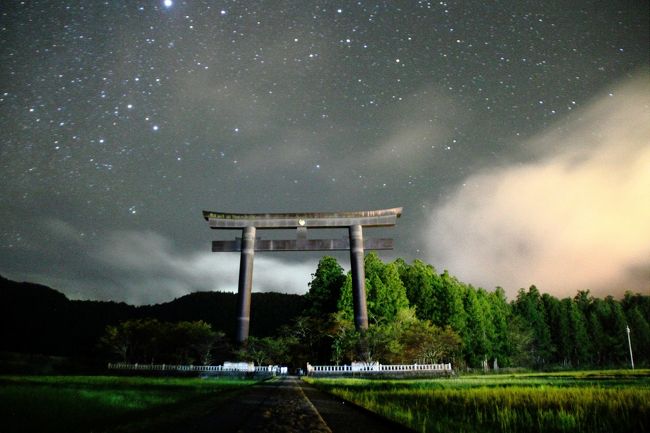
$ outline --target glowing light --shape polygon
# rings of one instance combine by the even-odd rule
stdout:
[[[169,8],[173,6],[173,1],[171,0],[164,0],[164,3],[163,3],[166,8]]]

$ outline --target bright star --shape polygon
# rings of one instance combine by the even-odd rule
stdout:
[[[173,1],[171,0],[164,0],[164,3],[163,3],[166,8],[171,8],[169,7],[173,6]]]

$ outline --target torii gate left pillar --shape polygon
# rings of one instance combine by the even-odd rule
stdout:
[[[236,342],[243,343],[247,340],[249,332],[254,253],[258,251],[325,251],[350,250],[355,327],[363,333],[368,327],[365,287],[364,252],[366,249],[381,250],[393,249],[393,239],[363,239],[363,226],[378,227],[394,226],[397,218],[401,215],[402,207],[384,210],[372,211],[332,213],[273,214],[235,214],[204,211],[203,214],[212,229],[242,229],[242,237],[231,241],[212,241],[212,252],[241,251],[238,291]],[[307,228],[348,228],[348,238],[336,239],[307,239]],[[297,229],[297,240],[263,240],[255,238],[258,229]]]

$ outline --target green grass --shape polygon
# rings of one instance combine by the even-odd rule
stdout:
[[[602,371],[466,376],[454,378],[395,380],[351,379],[306,379],[320,388],[421,432],[591,432],[650,432],[650,370],[632,371]]]
[[[240,389],[256,382],[249,380],[214,378],[207,379],[191,378],[159,378],[92,376],[0,376],[0,431],[4,433],[17,432],[80,432],[114,430],[130,431],[151,429],[157,424],[177,421],[184,416],[189,416],[215,400],[222,398],[232,390]]]

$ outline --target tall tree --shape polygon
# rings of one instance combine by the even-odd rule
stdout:
[[[434,268],[419,260],[414,260],[411,266],[398,259],[397,263],[401,280],[406,289],[406,293],[410,306],[415,307],[418,318],[431,320],[437,323],[441,321],[441,306],[439,301],[433,292],[433,284],[434,280],[437,276]]]
[[[463,340],[463,349],[467,361],[470,366],[478,367],[483,362],[491,357],[491,348],[490,343],[488,325],[489,319],[486,314],[486,310],[479,296],[474,288],[470,286],[465,292],[465,300],[464,305],[467,316],[466,327],[461,336]]]
[[[561,301],[550,294],[545,293],[541,295],[546,315],[546,320],[549,329],[551,345],[551,356],[549,361],[553,363],[559,363],[568,364],[569,360],[568,352],[570,351],[570,335],[569,325],[566,316],[563,315]]]
[[[366,278],[366,291],[368,315],[371,322],[392,321],[401,309],[408,308],[409,304],[406,294],[406,290],[399,277],[398,265],[394,263],[384,264],[375,252],[367,254],[364,261]],[[348,275],[344,283],[338,303],[339,310],[343,310],[347,318],[351,318],[353,314],[352,289],[352,281]]]
[[[224,338],[223,333],[217,333],[213,331],[210,325],[203,321],[185,321],[172,324],[165,324],[161,329],[161,334],[158,338],[162,344],[162,350],[167,361],[180,364],[199,364],[206,365],[211,363],[213,355],[212,350],[215,345],[217,339]]]
[[[531,346],[531,357],[535,365],[540,366],[548,364],[551,358],[552,350],[550,330],[546,320],[546,315],[544,306],[538,289],[533,284],[527,292],[522,289],[518,292],[518,296],[513,305],[515,311],[523,320],[529,326],[533,336],[533,340]]]
[[[305,314],[312,316],[320,316],[335,312],[337,308],[337,302],[340,296],[341,289],[345,282],[345,275],[342,268],[334,257],[326,256],[319,261],[316,271],[312,276],[312,280],[309,284],[309,290],[305,297],[307,304]]]
[[[609,314],[606,320],[607,325],[605,328],[609,335],[609,341],[610,345],[609,349],[612,357],[611,361],[616,365],[624,365],[627,361],[629,355],[627,344],[626,324],[626,319],[621,302],[616,300],[610,295],[605,298],[605,302],[609,308]]]
[[[630,338],[636,363],[637,365],[650,364],[650,325],[641,312],[641,308],[636,305],[629,309],[626,315],[627,317],[628,325],[630,328]]]
[[[437,326],[450,326],[461,335],[464,331],[466,326],[467,316],[464,304],[466,286],[452,276],[445,270],[438,278],[434,279],[433,290],[434,295],[440,304],[440,309],[441,315],[439,322],[433,321]]]
[[[577,304],[577,303],[570,299],[568,299],[568,313],[573,345],[570,354],[571,359],[574,366],[584,365],[588,364],[590,360],[591,346],[588,336],[586,318],[584,314]]]
[[[609,314],[609,309],[606,303],[601,299],[596,298],[592,300],[589,310],[588,323],[588,334],[592,344],[592,349],[591,362],[596,365],[602,366],[610,363],[609,342],[609,338],[605,331],[606,319]]]
[[[491,314],[493,330],[493,334],[491,343],[492,351],[492,356],[497,359],[499,364],[503,366],[508,366],[510,362],[507,342],[508,338],[508,323],[511,319],[511,308],[508,302],[503,288],[497,287],[494,292],[487,293],[487,297]]]

